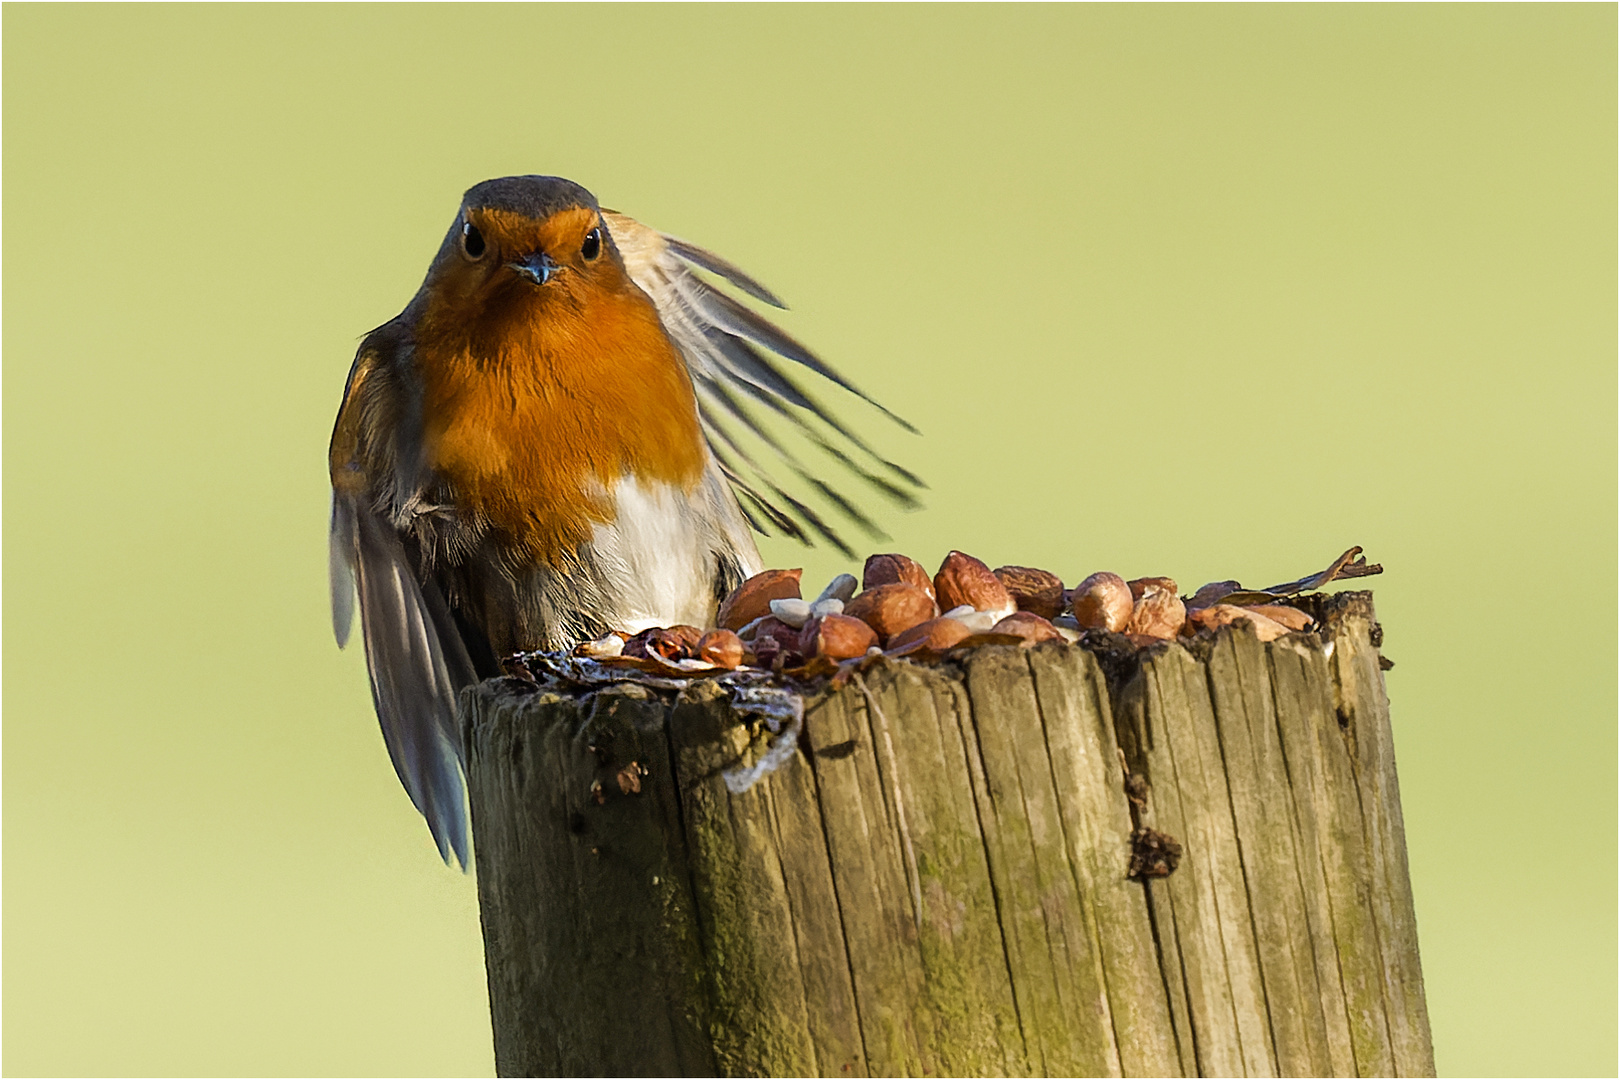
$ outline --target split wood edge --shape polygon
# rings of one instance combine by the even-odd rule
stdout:
[[[846,689],[808,700],[803,755],[739,797],[726,791],[720,772],[757,751],[713,683],[696,683],[671,707],[636,686],[613,687],[585,698],[487,683],[466,697],[474,825],[498,1070],[503,1074],[824,1075],[1433,1075],[1388,716],[1369,595],[1351,592],[1322,600],[1329,631],[1264,644],[1235,627],[1193,647],[1156,650],[1134,671],[1074,646],[978,649],[956,671],[883,661]],[[1185,852],[1171,876],[1134,882],[1124,875],[1138,827],[1174,836]],[[1127,800],[1124,768],[1149,781],[1143,806]],[[636,792],[619,780],[633,762]]]

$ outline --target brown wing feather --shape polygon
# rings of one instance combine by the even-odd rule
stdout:
[[[443,598],[434,584],[419,582],[404,540],[379,511],[379,473],[393,482],[393,451],[379,451],[386,443],[373,438],[375,413],[397,413],[386,399],[392,390],[381,354],[363,345],[352,369],[331,444],[333,504],[329,538],[334,631],[341,647],[346,641],[357,593],[373,700],[389,754],[404,788],[427,822],[443,859],[469,865],[464,769],[456,710],[457,691],[476,680],[472,663]]]
[[[886,498],[909,510],[919,505],[912,490],[924,486],[916,476],[880,455],[790,378],[769,353],[807,368],[866,401],[909,430],[916,430],[866,395],[800,343],[750,309],[697,277],[694,268],[713,273],[747,294],[778,307],[784,306],[776,295],[727,260],[694,245],[660,233],[624,215],[605,210],[604,219],[631,279],[653,299],[668,333],[681,352],[703,407],[700,412],[707,440],[718,456],[726,446],[740,456],[757,484],[748,484],[728,465],[728,474],[740,497],[760,508],[774,529],[805,541],[812,532],[848,554],[852,549],[811,505],[791,495],[746,453],[720,419],[723,414],[743,427],[774,454],[783,469],[800,479],[808,495],[827,504],[871,536],[881,539],[883,531],[850,499],[806,469],[775,435],[742,404],[739,394],[759,402],[789,421],[812,446]],[[893,481],[862,467],[836,443],[841,442],[869,458],[894,477]],[[768,501],[760,489],[773,493]]]

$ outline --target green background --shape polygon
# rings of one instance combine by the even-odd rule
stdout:
[[[1388,568],[1377,583],[1436,1056],[1443,1073],[1614,1073],[1616,1069],[1616,10],[1614,6],[857,8],[11,7],[4,10],[4,1060],[6,1073],[479,1073],[493,1069],[473,882],[440,866],[377,737],[359,651],[333,648],[325,596],[326,439],[356,339],[409,299],[466,186],[493,175],[547,171],[578,179],[610,205],[731,256],[791,301],[788,328],[925,431],[914,439],[840,395],[848,415],[931,482],[926,511],[886,517],[893,544],[932,566],[952,547],[1077,578],[1096,569],[1264,584],[1313,571],[1354,542]],[[777,540],[763,553],[819,583],[845,564]]]

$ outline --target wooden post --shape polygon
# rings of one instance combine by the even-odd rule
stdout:
[[[759,755],[769,736],[740,722],[720,681],[695,681],[677,694],[627,683],[594,690],[495,680],[465,699],[475,842],[497,1060],[501,1075],[1433,1075],[1389,723],[1370,593],[1315,598],[1322,631],[1262,644],[1244,628],[1136,653],[1115,638],[1084,646],[984,647],[937,666],[879,660],[845,686],[808,696],[799,754],[741,795],[729,792],[722,772]]]

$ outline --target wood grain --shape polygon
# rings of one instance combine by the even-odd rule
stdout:
[[[496,680],[464,697],[480,896],[499,1071],[504,1075],[1433,1075],[1390,727],[1369,596],[1344,594],[1317,602],[1327,629],[1263,644],[1240,627],[1134,654],[1049,643],[1030,649],[988,646],[935,666],[879,659],[843,687],[809,694],[798,755],[744,794],[729,793],[721,772],[762,753],[771,735],[744,724],[718,681],[696,681],[677,694],[624,683],[593,691]],[[1180,864],[1167,878],[1128,878],[1136,829],[1156,830],[1181,846]]]

